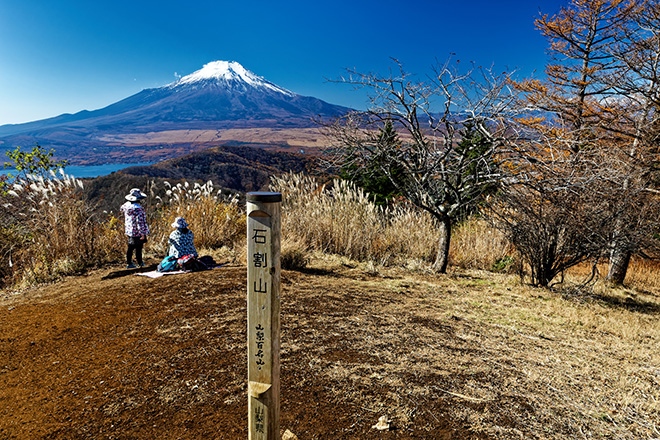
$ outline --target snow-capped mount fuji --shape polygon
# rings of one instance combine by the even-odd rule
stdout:
[[[202,87],[211,83],[222,84],[228,89],[235,88],[245,90],[250,87],[267,91],[274,91],[290,97],[296,96],[295,94],[272,83],[246,69],[237,62],[219,61],[215,61],[207,64],[201,69],[176,81],[168,86],[173,89],[186,86],[191,87]]]
[[[145,90],[101,109],[61,115],[53,118],[22,124],[0,126],[0,149],[19,145],[25,147],[37,143],[49,148],[55,148],[57,156],[65,158],[75,163],[90,163],[117,162],[126,160],[141,161],[173,157],[185,145],[187,151],[234,141],[268,144],[286,143],[281,139],[269,138],[268,134],[281,134],[281,130],[301,130],[306,133],[317,128],[314,119],[335,117],[347,112],[348,108],[334,105],[313,97],[302,96],[281,87],[251,72],[237,62],[215,61],[205,65],[199,70],[162,87]],[[251,139],[258,129],[259,139]]]

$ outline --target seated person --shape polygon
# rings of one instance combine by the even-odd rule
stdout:
[[[168,255],[178,258],[188,255],[192,255],[196,258],[199,256],[193,242],[193,232],[188,228],[188,224],[183,217],[177,217],[171,226],[176,229],[169,235],[169,248]]]

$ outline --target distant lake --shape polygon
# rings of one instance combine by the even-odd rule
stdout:
[[[71,175],[77,178],[87,178],[103,176],[122,169],[133,166],[144,166],[153,164],[151,163],[130,163],[128,164],[109,164],[85,166],[76,166],[72,165],[65,167],[64,171],[67,175]],[[0,176],[8,173],[15,174],[15,169],[8,168],[10,169],[0,169]]]

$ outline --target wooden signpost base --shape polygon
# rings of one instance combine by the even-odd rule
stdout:
[[[247,193],[247,254],[248,277],[247,286],[248,302],[247,306],[248,364],[248,440],[279,440],[280,371],[280,214],[281,194],[268,192]]]

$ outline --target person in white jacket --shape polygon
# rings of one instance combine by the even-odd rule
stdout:
[[[127,269],[138,267],[132,261],[132,257],[134,252],[137,263],[140,267],[144,266],[142,255],[142,250],[143,246],[147,241],[149,230],[146,219],[146,214],[144,208],[138,203],[147,197],[139,188],[133,188],[128,195],[125,196],[127,202],[122,205],[119,209],[124,213],[125,223],[125,233],[127,237],[128,245],[126,256]]]

